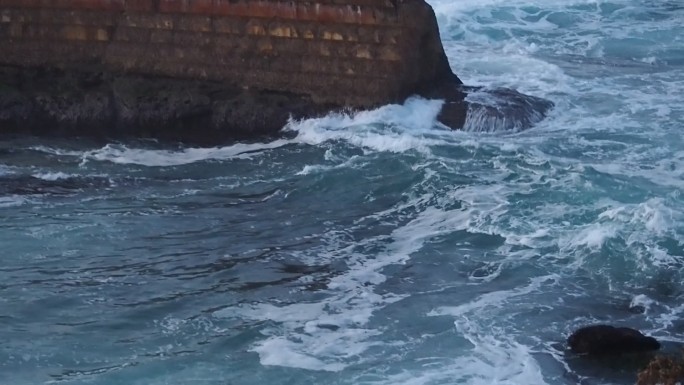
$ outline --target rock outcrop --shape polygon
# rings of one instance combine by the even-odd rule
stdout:
[[[573,353],[579,354],[598,355],[616,355],[630,353],[646,352],[660,349],[660,344],[655,338],[646,336],[634,329],[623,327],[616,327],[608,325],[594,325],[581,328],[574,332],[568,339],[568,344]]]
[[[435,14],[424,0],[101,0],[0,0],[0,132],[27,132],[43,134],[105,136],[140,136],[208,142],[278,133],[290,116],[297,118],[316,116],[339,109],[364,109],[402,101],[413,94],[446,100],[439,120],[454,129],[494,119],[503,128],[526,128],[543,117],[552,103],[508,90],[489,92],[465,87],[451,70],[440,40]],[[475,93],[480,96],[470,101],[467,95]]]
[[[684,383],[684,360],[680,357],[658,356],[653,358],[645,368],[639,372],[636,384],[639,385],[674,385]]]

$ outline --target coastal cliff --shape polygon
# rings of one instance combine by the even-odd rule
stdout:
[[[290,117],[304,118],[342,109],[364,109],[402,101],[413,94],[447,101],[439,120],[453,128],[463,128],[469,106],[460,80],[453,74],[443,49],[434,12],[424,0],[343,0],[289,1],[261,0],[0,0],[0,99],[0,132],[19,132],[106,136],[147,136],[172,139],[208,141],[276,134]]]

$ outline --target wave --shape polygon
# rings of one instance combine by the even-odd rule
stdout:
[[[442,316],[447,315],[458,318],[465,317],[477,312],[481,312],[486,308],[500,308],[506,305],[506,302],[511,299],[529,294],[539,290],[546,282],[557,282],[561,276],[554,274],[533,278],[528,285],[510,290],[503,290],[484,294],[462,305],[451,307],[442,307],[435,309],[428,314],[428,316]]]
[[[401,300],[406,296],[398,294],[378,294],[375,289],[388,279],[383,270],[389,266],[406,263],[411,255],[421,249],[426,241],[432,238],[467,226],[470,211],[461,209],[444,211],[428,207],[413,219],[386,235],[364,239],[359,243],[345,246],[343,241],[337,239],[338,232],[330,232],[328,241],[323,249],[311,251],[297,257],[306,263],[319,264],[342,259],[347,267],[345,272],[330,279],[324,292],[327,298],[311,303],[276,304],[263,303],[243,306],[213,313],[219,317],[236,317],[257,321],[272,321],[277,325],[264,332],[266,338],[253,346],[251,350],[259,354],[262,365],[273,365],[315,370],[338,372],[358,362],[362,353],[379,344],[385,344],[374,339],[383,332],[369,325],[372,316],[385,307]],[[382,243],[384,248],[370,257],[363,249]],[[373,214],[389,218],[405,205],[387,212]],[[423,200],[419,199],[408,205],[415,205]],[[359,222],[358,227],[365,226]]]
[[[456,323],[456,329],[468,342],[473,347],[460,357],[432,357],[422,358],[419,370],[404,370],[397,374],[384,375],[382,380],[363,381],[368,384],[387,385],[399,384],[406,385],[418,385],[464,383],[475,385],[496,384],[508,385],[531,384],[539,385],[548,384],[543,375],[541,367],[535,358],[535,351],[526,346],[515,341],[501,331],[489,330],[483,330],[476,325],[474,321],[464,318]]]
[[[86,177],[66,174],[59,172],[48,172],[46,173],[38,173],[33,176],[16,174],[4,176],[0,176],[0,195],[12,196],[16,197],[20,196],[35,195],[71,195],[87,188],[96,188],[109,187],[112,183],[110,179],[105,177]]]
[[[21,196],[17,196],[16,195],[12,196],[0,196],[0,208],[6,208],[24,205],[24,204],[28,202],[26,198]]]
[[[268,143],[238,143],[230,146],[209,148],[188,148],[176,151],[168,150],[157,150],[133,148],[129,148],[123,145],[115,145],[109,144],[100,149],[79,154],[85,161],[103,161],[121,164],[134,164],[152,167],[159,167],[184,165],[211,160],[248,159],[264,151],[281,147],[291,143],[287,140],[276,140]]]
[[[441,144],[446,129],[438,129],[437,117],[444,101],[437,100],[429,100],[421,98],[410,98],[402,105],[387,105],[374,110],[345,113],[333,113],[321,118],[290,121],[284,131],[296,133],[295,142],[311,145],[319,145],[326,142],[342,141],[351,145],[374,151],[401,153],[411,150],[426,152],[431,145]]]
[[[41,179],[47,181],[55,181],[69,179],[78,178],[79,176],[75,174],[70,174],[62,172],[44,172],[42,173],[36,173],[31,176],[34,178]]]
[[[14,171],[13,167],[8,166],[4,165],[0,165],[0,177],[7,175],[10,175],[14,173]]]

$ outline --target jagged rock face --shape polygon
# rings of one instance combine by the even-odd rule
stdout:
[[[581,354],[600,355],[612,355],[628,353],[645,352],[660,349],[660,343],[654,338],[645,336],[637,330],[624,327],[615,327],[608,325],[594,325],[581,328],[574,332],[568,339],[568,344],[573,353]]]
[[[276,134],[291,116],[297,118],[312,117],[343,108],[362,109],[400,102],[413,95],[446,100],[439,120],[456,129],[472,124],[503,122],[504,128],[526,128],[543,117],[551,105],[518,94],[498,92],[494,95],[507,95],[515,103],[469,103],[467,95],[479,90],[463,88],[460,80],[452,72],[440,40],[434,10],[423,0],[347,0],[286,1],[274,0],[78,0],[0,0],[0,132],[29,132],[42,134],[104,136],[140,136],[208,143],[230,139]]]

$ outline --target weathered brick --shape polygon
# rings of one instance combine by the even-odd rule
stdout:
[[[215,17],[213,20],[213,25],[215,33],[238,34],[243,34],[245,30],[248,21],[244,19],[233,17]],[[218,40],[222,37],[217,37]]]
[[[436,24],[428,6],[421,0],[405,0],[398,2],[386,0],[60,0],[0,0],[0,46],[10,50],[0,50],[0,63],[50,64],[78,68],[86,63],[98,63],[105,70],[218,80],[237,85],[305,93],[317,100],[336,104],[371,105],[380,100],[395,100],[420,84],[435,77],[437,68],[444,68],[443,55],[440,44],[424,45],[422,40],[426,33],[436,33]]]
[[[113,40],[124,42],[130,42],[136,44],[142,45],[147,43],[150,41],[150,37],[151,29],[145,28],[143,27],[139,28],[137,27],[119,26],[114,33]]]
[[[210,17],[198,15],[187,15],[182,17],[175,17],[175,21],[173,25],[174,30],[175,29],[192,31],[203,32],[209,32],[213,30],[212,24],[212,20]]]
[[[170,44],[174,42],[174,31],[166,29],[154,29],[149,31],[149,39],[150,43],[155,44]]]
[[[19,23],[13,22],[9,24],[8,33],[8,35],[13,38],[20,38],[24,36],[24,23]]]
[[[122,16],[119,22],[119,26],[126,27],[133,27],[151,29],[174,29],[174,19],[171,15],[159,14],[137,13],[132,13],[130,14],[126,14]]]
[[[169,42],[177,46],[186,46],[205,47],[214,44],[215,38],[213,34],[203,32],[187,31],[173,31],[172,36],[172,40]],[[153,34],[157,31],[152,31],[151,34]],[[150,41],[154,43],[154,42],[151,37]]]

